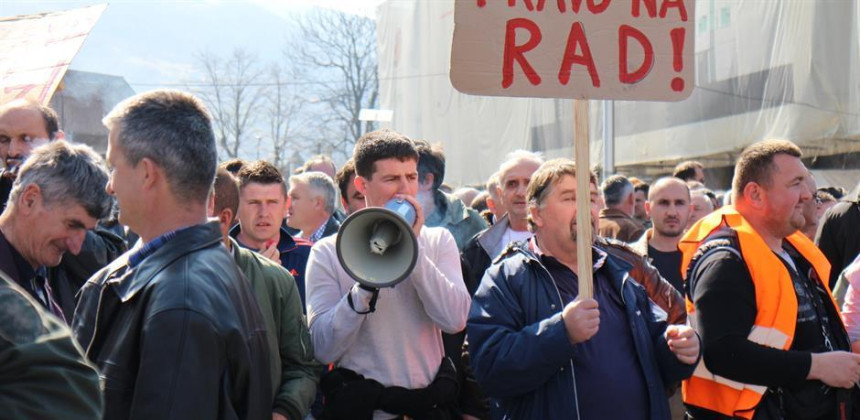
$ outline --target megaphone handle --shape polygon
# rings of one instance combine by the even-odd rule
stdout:
[[[359,288],[372,292],[372,296],[370,301],[368,310],[364,311],[359,311],[355,309],[354,303],[352,297],[352,289],[347,294],[347,300],[350,308],[358,314],[367,314],[375,312],[376,307],[376,303],[378,299],[379,289],[370,287],[364,285],[359,283]]]

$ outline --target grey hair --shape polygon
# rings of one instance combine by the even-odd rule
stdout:
[[[334,183],[328,175],[322,172],[314,171],[309,172],[304,172],[300,174],[292,175],[289,180],[291,187],[297,183],[306,185],[317,194],[323,197],[326,212],[330,214],[334,213],[336,200],[338,199],[337,192],[337,188]]]
[[[504,161],[500,165],[496,174],[498,174],[498,182],[501,183],[501,177],[503,173],[519,163],[525,161],[530,161],[535,163],[538,165],[542,165],[545,161],[542,154],[540,152],[536,152],[519,149],[507,154]]]
[[[606,206],[609,207],[616,206],[622,203],[623,200],[633,193],[634,187],[627,177],[620,175],[613,175],[608,178],[602,183],[600,188],[603,194]]]
[[[89,146],[81,144],[70,144],[60,139],[34,149],[26,160],[13,184],[9,199],[10,207],[14,207],[17,200],[26,187],[33,184],[38,185],[45,206],[61,205],[69,203],[76,203],[82,206],[91,218],[102,219],[109,215],[113,204],[112,198],[105,190],[109,177],[102,158]]]
[[[485,186],[486,190],[490,196],[493,200],[498,201],[499,197],[497,189],[499,186],[500,181],[499,176],[500,178],[500,172],[496,172],[489,177]]]
[[[144,158],[149,158],[164,170],[172,193],[177,197],[199,203],[205,203],[214,181],[217,162],[217,153],[210,115],[201,101],[189,93],[173,90],[156,90],[131,97],[119,104],[103,119],[103,124],[116,133],[117,144],[130,165],[135,166]]]

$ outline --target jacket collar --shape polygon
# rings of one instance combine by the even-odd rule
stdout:
[[[325,228],[323,232],[323,238],[337,233],[340,227],[341,223],[334,215],[330,216],[325,225]]]
[[[247,256],[241,252],[244,248],[239,245],[237,239],[228,236],[228,240],[230,241],[230,252],[232,257],[239,267],[243,266],[243,262]]]
[[[432,215],[428,215],[428,222],[424,222],[428,226],[444,226],[453,225],[469,218],[469,208],[465,206],[463,202],[454,196],[438,191],[442,195],[438,196],[437,206],[437,210]],[[438,202],[439,201],[444,201],[444,204]],[[444,213],[441,212],[444,207]]]
[[[648,248],[649,242],[653,234],[653,228],[649,228],[642,234],[638,240],[630,244],[631,248],[642,256],[650,258],[648,254]]]
[[[614,219],[633,219],[628,214],[616,208],[605,208],[600,210],[599,214],[599,218]]]
[[[605,256],[602,265],[595,270],[607,276],[613,288],[620,291],[624,283],[629,277],[629,272],[634,268],[631,264],[608,253],[601,247],[596,245],[592,245],[593,251]],[[524,257],[529,264],[536,264],[541,267],[544,267],[538,256],[532,248],[536,238],[531,238],[528,242],[522,243],[514,243],[508,247],[508,251],[502,253],[501,259],[514,252]]]
[[[114,279],[108,280],[108,284],[113,285],[116,292],[122,302],[126,302],[131,299],[151,281],[159,273],[168,265],[179,258],[203,248],[218,244],[222,239],[218,222],[213,221],[183,229],[178,232],[176,236],[162,246],[140,263],[129,276],[120,276]],[[114,273],[128,266],[128,257],[133,250],[118,258],[111,266],[109,277]]]
[[[493,250],[495,250],[499,242],[502,240],[507,229],[510,225],[508,213],[506,214],[494,224],[479,234],[477,241],[480,246],[488,255],[493,256]]]
[[[280,231],[278,245],[277,247],[280,253],[284,253],[293,250],[297,245],[295,240],[282,225]],[[229,236],[235,239],[238,244],[245,248],[254,249],[242,243],[238,240],[238,236],[241,231],[241,224],[237,224],[229,231]]]

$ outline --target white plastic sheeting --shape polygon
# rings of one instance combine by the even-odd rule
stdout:
[[[860,49],[858,39],[858,2],[849,0],[814,1],[810,0],[699,0],[696,4],[696,86],[690,98],[678,103],[615,101],[615,164],[622,171],[635,174],[664,172],[680,160],[695,158],[710,166],[728,166],[744,146],[766,138],[787,138],[803,146],[807,155],[827,155],[860,150]],[[464,95],[454,90],[448,78],[453,27],[454,0],[389,0],[378,8],[380,108],[394,110],[391,128],[410,136],[443,143],[447,159],[446,181],[454,184],[481,183],[494,172],[507,153],[519,148],[544,151],[547,156],[573,156],[573,105],[572,100],[497,98]],[[592,166],[602,162],[601,102],[591,101]]]

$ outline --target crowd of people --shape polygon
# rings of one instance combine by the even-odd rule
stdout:
[[[539,152],[513,150],[484,185],[453,190],[444,183],[446,155],[439,146],[389,130],[372,131],[357,139],[352,157],[340,168],[327,156],[316,156],[288,175],[267,161],[219,160],[210,115],[198,97],[180,91],[158,90],[129,97],[103,118],[109,133],[106,157],[65,139],[56,112],[38,103],[19,100],[0,105],[0,401],[4,418],[207,419],[843,419],[860,418],[860,200],[836,188],[817,188],[797,146],[786,140],[766,140],[747,147],[736,161],[731,189],[719,195],[707,188],[702,163],[681,162],[672,174],[649,182],[616,173],[600,182],[592,172],[587,194],[590,206],[593,296],[579,296],[576,166],[571,159],[545,160]],[[376,287],[357,281],[339,257],[339,226],[364,207],[382,207],[392,199],[408,202],[415,209],[416,264],[395,287]]]

